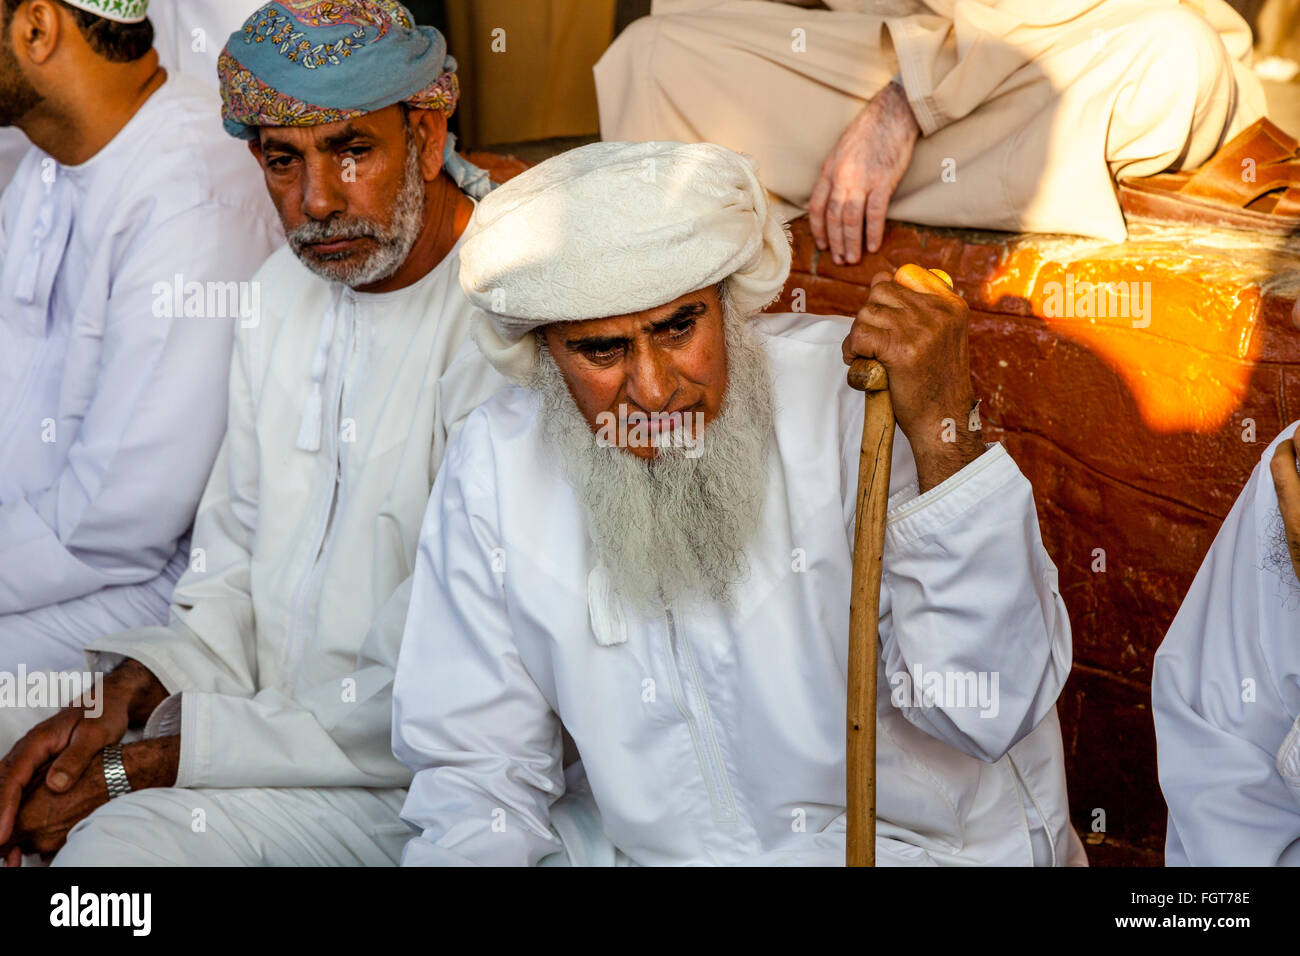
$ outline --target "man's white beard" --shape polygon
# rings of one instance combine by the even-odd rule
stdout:
[[[690,446],[659,447],[653,462],[639,458],[626,449],[601,444],[578,409],[553,358],[543,349],[533,388],[541,393],[544,439],[556,449],[584,507],[597,556],[608,571],[613,588],[631,607],[646,612],[708,600],[730,603],[735,585],[749,570],[746,550],[759,526],[767,481],[766,461],[772,441],[773,403],[767,355],[753,330],[724,299],[725,333],[728,358],[728,384],[720,414]]]
[[[410,254],[423,228],[426,189],[421,167],[418,145],[408,129],[406,159],[403,183],[395,203],[391,225],[387,226],[365,218],[353,217],[308,222],[289,233],[288,237],[292,250],[309,270],[328,281],[339,282],[353,288],[366,286],[389,278],[400,268]],[[305,244],[352,238],[370,238],[378,242],[376,250],[358,262],[350,257],[332,261],[303,254]]]

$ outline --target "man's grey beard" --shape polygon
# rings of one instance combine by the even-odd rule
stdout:
[[[772,440],[773,408],[771,379],[766,353],[756,334],[724,298],[725,336],[728,360],[728,384],[719,416],[689,446],[658,447],[653,461],[638,458],[626,449],[600,443],[577,407],[554,360],[543,348],[532,389],[540,392],[544,439],[557,451],[583,505],[598,558],[609,573],[613,589],[633,608],[647,612],[709,600],[730,604],[736,583],[749,571],[746,550],[759,526],[767,481],[766,462]]]
[[[354,288],[366,286],[389,278],[400,268],[410,254],[423,229],[426,188],[421,169],[419,147],[408,128],[406,160],[403,183],[394,206],[392,224],[388,226],[361,217],[342,217],[321,221],[313,220],[291,231],[287,236],[291,248],[308,269],[328,281],[337,281]],[[349,256],[333,261],[304,253],[306,244],[355,238],[372,238],[379,247],[367,257],[356,262]]]

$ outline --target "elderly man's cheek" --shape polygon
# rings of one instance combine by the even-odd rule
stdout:
[[[719,415],[725,402],[728,383],[728,376],[725,364],[720,367],[713,369],[709,378],[700,385],[700,401],[707,420],[711,421]]]
[[[620,384],[621,376],[596,375],[579,377],[576,381],[569,381],[570,392],[581,413],[593,430],[598,429],[611,415],[616,422],[619,415],[621,405],[625,403]]]

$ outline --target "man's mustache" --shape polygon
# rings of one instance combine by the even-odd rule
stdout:
[[[289,233],[288,237],[295,250],[308,244],[356,239],[369,239],[380,240],[382,231],[374,223],[364,220],[336,220],[332,221],[311,221],[296,228]]]

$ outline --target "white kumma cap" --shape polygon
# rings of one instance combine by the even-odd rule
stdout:
[[[146,19],[149,0],[64,0],[67,4],[108,19],[124,23],[139,23]]]
[[[526,382],[535,367],[538,349],[531,330],[555,322],[587,320],[637,312],[663,305],[687,293],[727,280],[732,302],[743,316],[758,312],[781,294],[792,261],[788,230],[770,205],[749,158],[714,144],[602,142],[557,155],[507,182],[480,201],[467,228],[460,254],[460,284],[467,297],[483,312],[475,316],[474,339],[489,361],[512,381]]]

